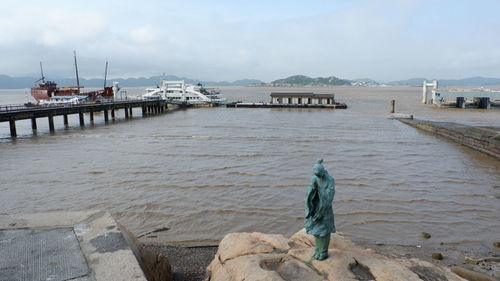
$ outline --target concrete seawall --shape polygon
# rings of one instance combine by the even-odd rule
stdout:
[[[454,141],[489,155],[499,160],[500,160],[500,127],[483,127],[471,126],[449,122],[439,122],[420,120],[398,119],[399,121],[416,128],[420,129],[445,137]]]

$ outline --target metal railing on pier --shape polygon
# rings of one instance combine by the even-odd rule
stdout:
[[[69,103],[56,104],[52,103],[39,105],[31,104],[22,104],[0,105],[0,122],[9,122],[10,131],[12,137],[17,137],[16,126],[16,121],[26,119],[31,119],[32,129],[35,130],[37,129],[36,119],[47,117],[49,122],[49,129],[52,133],[55,130],[54,125],[54,116],[64,116],[64,125],[68,125],[68,115],[73,114],[78,114],[80,126],[84,127],[84,113],[89,113],[91,122],[94,122],[94,112],[103,112],[105,123],[109,120],[108,112],[111,113],[111,118],[115,120],[115,111],[120,109],[124,110],[126,120],[133,116],[133,108],[141,108],[143,116],[151,114],[158,114],[166,111],[168,104],[162,100],[151,100],[151,101],[139,99],[128,99],[124,100],[101,100],[97,102],[77,103],[73,104]]]
[[[0,112],[8,112],[17,111],[30,110],[29,111],[38,109],[57,108],[64,108],[79,107],[87,105],[111,104],[120,104],[127,103],[133,101],[140,101],[143,99],[137,98],[126,98],[128,99],[112,100],[103,100],[95,102],[90,102],[68,103],[62,103],[40,104],[29,103],[21,104],[12,104],[0,105]]]

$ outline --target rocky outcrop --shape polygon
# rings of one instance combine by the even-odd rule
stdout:
[[[447,281],[462,281],[466,280],[452,273],[450,269],[436,266],[430,263],[416,259],[393,259],[376,253],[372,250],[361,248],[349,240],[338,234],[332,234],[329,249],[329,258],[323,261],[319,261],[312,259],[314,251],[314,237],[306,234],[305,230],[301,230],[288,239],[284,235],[255,233],[235,233],[229,234],[221,241],[217,254],[207,269],[206,281],[314,281],[318,280],[339,281],[372,280],[395,281],[425,281],[432,280]]]

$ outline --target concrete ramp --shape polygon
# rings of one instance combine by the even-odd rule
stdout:
[[[88,212],[70,212],[48,213],[21,215],[0,215],[0,281],[38,281],[42,280],[61,281],[67,280],[84,281],[109,281],[113,280],[128,281],[147,281],[146,277],[138,261],[144,259],[133,254],[142,246],[129,244],[135,239],[125,230],[123,231],[108,212],[94,211]],[[166,273],[164,280],[169,280],[170,271]],[[167,271],[171,270],[168,265]]]
[[[0,230],[0,281],[46,280],[66,280],[80,278],[89,275],[90,270],[81,251],[77,238],[72,228],[56,228],[52,229],[24,229]],[[93,280],[88,277],[81,280]]]

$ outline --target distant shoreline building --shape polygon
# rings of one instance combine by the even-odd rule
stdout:
[[[278,104],[301,105],[331,105],[335,104],[334,94],[316,94],[312,92],[271,92],[271,104]]]

